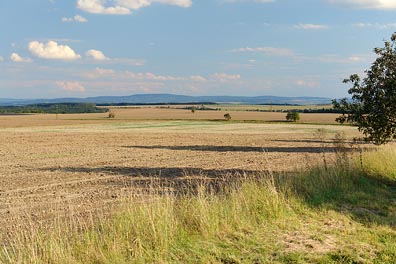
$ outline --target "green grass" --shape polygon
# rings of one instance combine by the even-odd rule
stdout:
[[[354,159],[342,160],[333,167],[312,169],[290,175],[273,175],[264,173],[219,185],[200,185],[186,193],[150,194],[156,199],[132,198],[127,202],[125,208],[108,219],[103,219],[93,223],[75,222],[55,225],[52,229],[24,230],[15,231],[2,239],[6,242],[0,250],[0,263],[394,263],[396,259],[396,185],[393,171],[396,167],[393,147],[387,147],[373,153],[363,153],[363,166]],[[379,162],[388,166],[386,170],[380,169]]]

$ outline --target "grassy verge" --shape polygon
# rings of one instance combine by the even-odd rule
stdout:
[[[53,229],[21,230],[12,233],[3,239],[6,243],[0,248],[0,263],[7,263],[394,263],[396,256],[396,191],[395,176],[394,149],[389,147],[374,153],[363,153],[362,162],[344,160],[329,168],[314,168],[294,176],[280,175],[261,175],[211,188],[207,185],[202,185],[186,194],[176,195],[171,193],[159,195],[149,201],[138,198],[131,198],[124,210],[110,218],[88,225],[82,222],[56,225]]]

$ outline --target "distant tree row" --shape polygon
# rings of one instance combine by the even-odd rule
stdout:
[[[310,108],[306,109],[283,109],[275,110],[257,109],[250,109],[245,111],[258,112],[278,112],[285,113],[289,112],[308,113],[341,113],[341,111],[337,109],[331,108],[321,108],[315,109]]]
[[[103,113],[109,110],[105,108],[98,108],[95,104],[89,103],[60,103],[58,104],[36,104],[20,106],[0,106],[0,114],[12,114],[35,113],[46,113],[57,114],[78,113]]]

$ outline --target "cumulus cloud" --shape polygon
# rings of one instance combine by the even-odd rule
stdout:
[[[70,60],[76,60],[81,58],[81,56],[75,53],[73,49],[66,45],[58,45],[58,43],[54,41],[49,41],[46,43],[41,43],[37,41],[33,41],[29,43],[29,50],[34,56],[45,59],[49,59]]]
[[[26,57],[24,58],[20,56],[20,55],[16,53],[12,53],[10,57],[10,59],[14,62],[28,63],[32,61],[30,58]]]
[[[64,22],[74,22],[85,23],[89,21],[85,18],[79,15],[75,15],[75,16],[71,18],[63,17],[62,20]]]
[[[396,9],[396,1],[394,0],[326,0],[331,4],[347,7],[365,9],[381,9],[385,10]]]
[[[98,14],[106,14],[119,15],[123,15],[130,14],[131,13],[129,9],[125,7],[119,6],[119,5],[107,7],[105,5],[106,1],[104,0],[78,0],[77,3],[77,8],[78,8],[89,13]]]
[[[246,47],[244,48],[240,48],[231,50],[230,52],[256,52],[263,53],[267,55],[282,56],[293,56],[295,55],[293,51],[289,49],[285,48],[267,47],[256,47],[254,48],[250,47]]]
[[[86,52],[86,56],[91,58],[95,60],[101,60],[99,61],[108,60],[108,58],[103,54],[104,53],[98,50],[91,49]]]
[[[293,27],[297,29],[308,30],[320,30],[327,29],[328,27],[328,26],[320,24],[307,24],[299,23],[301,24],[297,24],[293,26]]]
[[[122,6],[129,9],[139,9],[143,7],[145,7],[151,5],[151,1],[147,0],[117,0],[116,3],[120,6]]]
[[[77,0],[77,8],[90,13],[99,14],[122,15],[126,15],[131,13],[131,10],[136,10],[145,7],[149,6],[154,3],[160,3],[169,5],[173,5],[181,7],[190,7],[192,4],[192,0],[115,0],[113,5],[107,5],[108,0]]]
[[[86,91],[85,87],[81,84],[79,82],[73,81],[57,81],[56,84],[58,87],[66,91],[73,92],[81,92],[81,93]]]

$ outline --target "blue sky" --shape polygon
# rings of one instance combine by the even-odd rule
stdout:
[[[390,0],[66,0],[0,0],[0,98],[31,98],[84,97],[104,95],[127,95],[139,93],[170,93],[192,95],[235,95],[320,96],[333,98],[347,96],[348,86],[343,85],[341,80],[353,73],[363,74],[374,59],[373,48],[383,46],[383,41],[390,38],[391,34],[396,31],[396,0]]]

